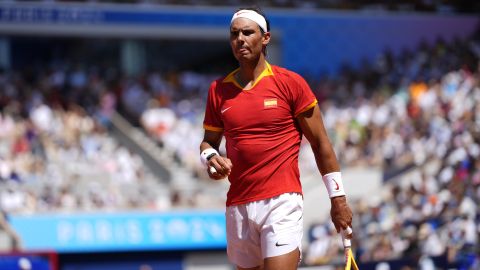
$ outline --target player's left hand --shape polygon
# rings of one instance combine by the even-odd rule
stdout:
[[[232,168],[233,166],[231,161],[229,158],[218,155],[214,155],[207,163],[208,167],[207,173],[208,172],[210,178],[216,180],[220,180],[225,178],[229,176]]]
[[[331,198],[331,210],[330,212],[332,220],[337,231],[339,233],[344,230],[348,227],[352,228],[352,212],[350,208],[347,203],[346,196],[339,196]],[[351,238],[353,236],[348,234],[347,238]]]

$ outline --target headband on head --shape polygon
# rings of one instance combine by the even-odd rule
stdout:
[[[235,19],[240,18],[246,18],[251,20],[258,24],[260,27],[264,32],[268,32],[267,28],[267,24],[265,18],[261,15],[255,11],[251,10],[244,9],[239,11],[234,14],[231,20],[231,25]]]

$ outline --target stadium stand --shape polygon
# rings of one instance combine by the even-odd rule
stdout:
[[[386,183],[380,195],[355,203],[357,256],[362,262],[391,260],[422,255],[438,257],[446,253],[450,263],[473,263],[478,246],[478,231],[480,179],[478,157],[480,152],[478,123],[479,113],[478,63],[479,47],[478,38],[452,44],[438,43],[432,48],[425,47],[413,53],[406,53],[395,59],[384,53],[372,67],[363,67],[362,74],[346,68],[339,80],[325,78],[313,86],[322,104],[326,126],[331,132],[335,148],[344,166],[368,166],[384,164],[386,169],[414,164],[415,168]],[[36,73],[35,79],[29,79],[27,74],[10,71],[2,71],[2,118],[1,209],[7,213],[33,213],[53,211],[73,212],[136,209],[167,209],[186,198],[156,192],[165,188],[148,173],[140,158],[115,142],[108,134],[111,116],[117,104],[137,120],[153,138],[183,166],[190,168],[193,176],[203,177],[195,142],[200,141],[204,91],[215,74],[205,74],[189,71],[167,76],[157,73],[146,74],[123,85],[116,94],[101,87],[106,83],[102,77],[81,69],[66,70],[58,69],[45,74]],[[311,230],[312,242],[307,254],[306,263],[327,263],[340,258],[331,225],[321,224]],[[77,89],[88,89],[101,95],[79,98]],[[56,89],[70,89],[67,95],[59,95]],[[76,107],[70,100],[78,100]],[[306,159],[302,163],[312,162]]]
[[[0,76],[0,210],[8,215],[55,212],[73,213],[99,211],[148,210],[168,210],[176,207],[221,208],[225,185],[213,188],[206,180],[205,170],[198,161],[198,143],[201,139],[206,90],[211,80],[221,75],[193,70],[169,71],[151,71],[136,77],[126,77],[107,68],[100,72],[96,66],[75,65],[64,59],[63,63],[45,63],[48,69],[2,70]],[[397,57],[386,51],[372,63],[366,62],[359,70],[346,66],[337,77],[308,78],[320,102],[327,128],[342,166],[383,166],[386,177],[382,193],[355,202],[355,235],[354,244],[359,262],[386,265],[393,268],[438,264],[467,269],[479,268],[480,198],[480,64],[480,38],[478,32],[474,37],[449,44],[440,40],[434,45],[420,45],[417,51],[406,51]],[[111,133],[111,126],[117,110],[131,125],[142,128],[173,161],[168,166],[186,168],[185,183],[177,190],[152,174],[141,158],[116,140]],[[309,230],[309,245],[306,249],[305,264],[319,265],[341,263],[341,250],[330,222],[320,221]],[[312,159],[301,156],[302,172],[308,175],[316,169]],[[290,7],[292,1],[271,1],[272,5]],[[349,1],[331,1],[348,6]],[[146,4],[156,1],[139,1]]]
[[[417,167],[385,184],[382,194],[355,203],[357,257],[363,262],[393,261],[400,258],[447,255],[448,264],[473,264],[478,250],[480,179],[478,157],[480,153],[479,138],[480,97],[478,66],[480,44],[477,38],[451,45],[439,42],[432,48],[425,47],[413,53],[407,52],[398,58],[392,58],[386,54],[370,67],[364,67],[361,74],[346,68],[338,80],[324,79],[313,86],[322,103],[326,126],[333,136],[333,143],[341,161],[346,166],[370,166],[385,163],[386,167],[401,167],[413,163]],[[157,193],[165,188],[149,174],[140,158],[115,142],[108,134],[109,121],[117,102],[130,116],[134,115],[152,137],[181,164],[192,169],[193,175],[202,176],[203,169],[197,159],[196,142],[200,141],[204,91],[215,75],[184,71],[167,78],[157,73],[146,74],[126,84],[116,93],[106,90],[104,79],[83,69],[62,70],[56,69],[44,74],[36,72],[34,78],[12,70],[2,72],[0,77],[4,90],[1,95],[2,115],[0,123],[2,159],[1,164],[1,210],[7,213],[32,213],[58,211],[66,212],[137,209],[167,209],[179,201],[178,194],[165,200],[165,193]],[[305,261],[310,264],[329,263],[338,259],[338,243],[334,242],[332,226],[321,224],[311,230],[312,241]],[[79,96],[80,89],[90,89],[92,96]],[[57,89],[71,89],[62,96]]]
[[[413,168],[385,183],[381,193],[353,203],[356,215],[354,227],[358,258],[364,262],[382,262],[396,269],[404,265],[410,269],[450,265],[462,269],[476,269],[479,264],[478,253],[480,248],[478,244],[480,211],[480,164],[478,160],[480,153],[480,130],[478,126],[480,97],[479,77],[480,41],[478,34],[470,40],[449,45],[437,44],[434,48],[419,50],[405,58],[393,59],[390,71],[386,69],[378,82],[382,82],[374,92],[373,98],[368,100],[361,99],[358,106],[352,104],[340,110],[328,105],[325,114],[329,128],[337,128],[335,134],[345,134],[338,142],[346,142],[338,152],[342,161],[354,161],[378,154],[387,165],[403,166],[411,161],[415,164]],[[311,242],[306,258],[307,264],[323,264],[331,262],[338,258],[338,244],[334,239],[334,228],[328,223],[321,223],[312,227],[310,232]],[[410,74],[409,77],[393,80],[399,82],[396,86],[382,84],[396,74]],[[375,162],[376,159],[367,159],[361,163]],[[410,258],[411,262],[401,261]]]
[[[42,99],[38,92],[31,92],[33,99],[22,99],[20,103],[11,102],[3,109],[1,125],[2,135],[1,146],[2,152],[1,169],[1,209],[8,213],[29,213],[50,212],[100,211],[120,209],[157,208],[153,203],[162,187],[149,173],[138,156],[121,146],[99,125],[79,107],[67,110],[55,109],[43,103]],[[23,118],[20,112],[25,109],[20,104],[32,105],[26,112],[28,116]]]
[[[439,41],[432,47],[421,45],[416,52],[406,52],[395,59],[386,52],[373,64],[363,66],[360,72],[345,67],[339,79],[324,79],[312,84],[322,104],[326,126],[331,133],[336,151],[344,166],[383,166],[386,171],[401,168],[414,168],[386,183],[383,191],[372,199],[356,202],[358,254],[361,261],[380,261],[425,256],[438,257],[447,252],[449,264],[473,263],[478,235],[478,215],[479,179],[477,158],[479,154],[478,106],[479,102],[478,73],[479,45],[478,35],[470,40],[449,44]],[[145,98],[146,109],[140,117],[145,128],[185,165],[193,169],[200,177],[203,169],[198,162],[197,151],[185,152],[185,142],[194,139],[188,130],[196,130],[196,141],[200,140],[202,119],[199,114],[203,107],[202,99],[192,99],[192,89],[188,85],[202,86],[206,90],[211,76],[186,72],[179,75],[178,86],[175,91],[189,99],[178,99],[168,106],[159,106],[160,101],[167,99],[163,93]],[[338,249],[331,226],[324,224],[312,230],[321,243],[312,242],[312,253],[308,253],[307,263],[327,263],[339,258]],[[454,230],[464,231],[457,236],[461,246],[455,246],[450,238]],[[163,120],[153,125],[155,117]],[[313,162],[306,158],[301,163]],[[313,164],[302,168],[315,168]],[[324,236],[331,235],[332,239]]]
[[[478,120],[479,106],[479,40],[477,34],[473,39],[447,44],[439,40],[432,48],[422,44],[416,52],[405,52],[396,58],[386,53],[380,56],[375,63],[364,65],[359,72],[346,67],[338,79],[324,79],[312,84],[322,104],[326,126],[331,133],[336,151],[343,166],[383,166],[387,172],[404,168],[408,170],[387,182],[382,192],[370,200],[356,202],[356,236],[358,257],[364,262],[393,261],[400,258],[422,258],[422,263],[430,263],[421,256],[442,258],[442,254],[447,254],[448,263],[455,265],[475,263],[475,255],[478,250],[480,179],[478,157],[480,153]],[[203,109],[201,99],[193,101],[189,98],[174,103],[178,111],[158,107],[157,101],[146,110],[141,118],[146,129],[159,140],[164,142],[178,158],[201,175],[203,169],[197,161],[197,152],[184,152],[184,142],[193,139],[185,130],[201,130],[202,117],[181,117],[182,105],[190,109],[193,116]],[[335,234],[329,224],[322,224],[311,231],[319,242],[313,241],[306,262],[311,264],[331,262],[339,259],[339,247],[335,240]],[[210,77],[188,72],[189,76],[180,76],[179,91],[189,93],[188,80],[198,80],[191,85],[202,85],[205,90]],[[149,127],[148,114],[156,112],[165,122]],[[189,126],[184,129],[173,128],[176,124]],[[154,96],[154,100],[163,100],[163,95]],[[179,143],[175,143],[167,138],[177,138]],[[313,164],[302,168],[316,168]],[[306,158],[301,163],[313,162]]]
[[[146,109],[147,102],[154,102],[151,96],[136,83],[126,83],[118,95],[105,87],[106,79],[85,69],[55,68],[46,73],[34,72],[34,78],[29,78],[29,72],[3,71],[0,76],[4,90],[0,95],[2,114],[0,123],[2,140],[1,181],[1,209],[8,213],[37,213],[55,211],[75,212],[138,209],[167,210],[172,206],[191,205],[196,203],[189,200],[187,195],[180,194],[169,189],[164,180],[155,178],[145,165],[140,157],[119,143],[109,132],[111,121],[118,99],[127,111],[134,108],[141,113]],[[197,117],[201,106],[197,106],[195,112],[189,111],[189,103],[195,100],[183,100],[178,102],[179,114],[174,116],[175,128],[166,137],[166,143],[160,141],[176,160],[184,160],[198,167],[198,160],[191,157],[197,156],[195,143],[202,130],[191,132],[187,114]],[[158,88],[158,74],[148,75],[153,88],[147,88],[154,93]],[[149,100],[141,98],[142,93],[147,96]],[[224,204],[217,202],[216,208]],[[176,95],[185,93],[177,91]],[[136,103],[127,103],[132,100]]]

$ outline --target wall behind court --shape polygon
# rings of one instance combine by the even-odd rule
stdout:
[[[480,19],[476,16],[463,16],[409,13],[369,13],[354,11],[318,11],[277,9],[269,8],[264,10],[270,18],[274,37],[280,41],[275,46],[273,62],[304,74],[315,75],[326,73],[335,73],[345,61],[356,67],[364,58],[372,60],[387,47],[394,53],[399,53],[403,48],[413,49],[423,40],[432,44],[438,37],[448,41],[457,38],[466,38],[477,29]],[[8,2],[0,4],[0,36],[23,35],[48,36],[64,36],[166,39],[214,40],[224,40],[228,43],[228,26],[234,7],[201,7],[148,5],[59,3],[28,3]]]

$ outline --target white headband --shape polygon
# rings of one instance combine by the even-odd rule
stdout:
[[[264,17],[258,13],[252,10],[244,10],[246,9],[238,11],[234,14],[231,20],[231,25],[235,19],[240,18],[246,18],[251,20],[258,24],[260,27],[264,32],[268,32],[267,29],[267,25],[266,21]]]

